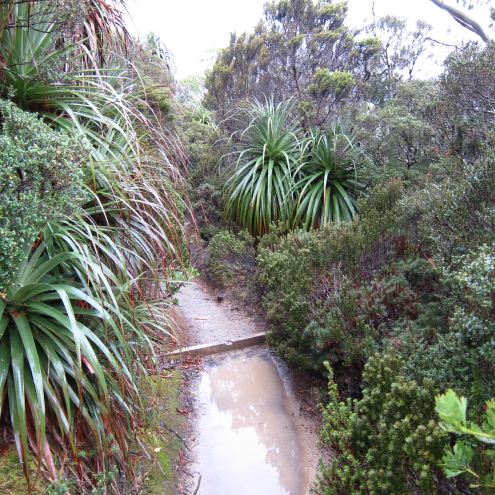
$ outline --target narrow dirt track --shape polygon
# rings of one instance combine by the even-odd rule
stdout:
[[[192,465],[195,480],[189,483],[189,493],[207,495],[304,495],[309,493],[309,486],[318,462],[318,426],[313,418],[303,414],[300,402],[294,390],[290,372],[282,361],[275,357],[267,346],[257,346],[203,358],[203,369],[191,386],[195,407],[191,442],[193,454]],[[238,309],[233,309],[227,302],[221,302],[198,282],[192,282],[180,290],[178,310],[189,334],[189,344],[201,344],[235,340],[263,330]]]

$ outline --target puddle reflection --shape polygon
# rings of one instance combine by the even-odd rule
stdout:
[[[199,427],[199,471],[202,475],[200,495],[302,495],[301,481],[302,477],[299,459],[299,447],[293,422],[285,407],[285,390],[275,365],[268,357],[257,355],[245,358],[237,357],[228,359],[205,370],[199,384],[199,399],[202,405]]]

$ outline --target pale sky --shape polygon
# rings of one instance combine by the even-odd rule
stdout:
[[[264,0],[128,0],[128,8],[130,15],[130,28],[133,33],[142,36],[151,31],[159,35],[173,54],[177,78],[181,79],[195,75],[200,75],[211,66],[217,50],[227,45],[229,41],[229,33],[236,32],[250,31],[262,16]],[[378,17],[388,14],[407,18],[413,23],[419,18],[435,26],[434,37],[442,42],[451,43],[464,39],[477,39],[452,20],[449,15],[433,5],[429,0],[376,0],[376,13]],[[371,16],[371,0],[349,0],[349,25],[360,28]],[[482,14],[477,18],[480,22],[487,18]]]

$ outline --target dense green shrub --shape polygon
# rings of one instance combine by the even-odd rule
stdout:
[[[367,359],[376,352],[391,347],[398,349],[402,352],[402,339],[405,334],[411,339],[411,329],[420,317],[429,312],[431,321],[424,321],[421,325],[434,324],[446,324],[445,317],[442,313],[442,287],[439,283],[436,271],[427,261],[420,258],[410,258],[403,260],[399,257],[397,261],[390,261],[382,270],[378,270],[373,278],[360,282],[337,271],[328,272],[323,276],[318,277],[319,286],[316,298],[312,301],[310,312],[311,321],[304,330],[303,335],[310,343],[311,361],[315,369],[322,369],[322,363],[327,359],[338,371],[339,378],[342,374],[348,380],[352,377],[359,382],[359,375]]]
[[[26,248],[30,248],[47,222],[68,214],[81,203],[84,196],[82,181],[83,167],[89,159],[88,150],[81,142],[65,133],[52,130],[35,115],[22,111],[13,104],[5,100],[0,100],[0,161],[1,165],[0,174],[0,290],[5,288],[14,280],[16,270],[21,262],[25,258]]]
[[[190,165],[190,175],[189,179],[190,189],[189,194],[196,221],[201,237],[208,241],[220,230],[224,227],[224,198],[223,189],[228,173],[228,167],[222,167],[222,156],[225,152],[216,127],[209,117],[201,112],[202,107],[192,107],[187,110],[182,120],[182,136],[185,143]]]
[[[413,346],[407,346],[404,350],[408,357],[407,369],[409,374],[417,378],[429,377],[443,388],[451,388],[469,396],[476,406],[480,406],[487,400],[495,395],[494,373],[495,353],[494,337],[495,333],[495,270],[494,243],[481,246],[465,256],[454,259],[455,268],[445,272],[443,279],[445,286],[449,291],[449,299],[443,301],[444,310],[448,310],[448,325],[428,327],[424,324],[413,328],[417,341]]]
[[[322,465],[317,492],[326,495],[376,495],[429,494],[438,493],[435,487],[438,482],[437,464],[441,458],[446,442],[446,437],[435,421],[434,405],[435,401],[435,390],[432,381],[426,381],[421,384],[408,380],[401,374],[402,361],[393,354],[386,354],[381,357],[377,354],[368,361],[363,374],[363,396],[361,400],[350,399],[342,403],[339,399],[331,368],[329,366],[329,401],[324,410],[323,442],[331,447],[335,454],[330,463]]]
[[[211,240],[208,246],[208,252],[209,258],[207,272],[212,280],[218,287],[223,288],[234,282],[238,283],[254,268],[255,264],[253,244],[254,240],[245,230],[237,235],[229,231],[221,230]]]
[[[321,354],[326,351],[328,342],[321,342],[321,335],[314,323],[305,331],[312,321],[322,325],[321,317],[329,305],[325,303],[326,295],[335,296],[333,284],[344,285],[340,279],[342,275],[362,274],[365,278],[386,260],[394,257],[396,252],[402,252],[404,248],[395,225],[395,209],[402,194],[401,182],[395,181],[375,189],[368,198],[360,201],[360,214],[357,220],[348,224],[331,224],[320,231],[310,232],[291,232],[285,235],[267,235],[260,241],[257,259],[258,267],[258,277],[264,291],[263,301],[271,331],[269,338],[279,352],[290,361],[314,369],[322,369],[322,362],[329,357]]]
[[[454,257],[467,254],[470,250],[484,243],[491,242],[495,235],[495,172],[493,157],[472,164],[462,163],[456,160],[449,160],[443,164],[447,171],[437,181],[428,183],[425,188],[405,198],[402,203],[400,223],[408,227],[412,240],[430,252],[439,261],[446,264],[452,263]]]

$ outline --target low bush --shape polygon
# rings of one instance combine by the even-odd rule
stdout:
[[[326,340],[320,329],[326,326],[325,319],[329,318],[335,320],[328,324],[334,332],[339,332],[337,327],[341,324],[345,327],[345,320],[354,318],[342,308],[338,309],[338,304],[345,304],[350,298],[343,292],[354,290],[356,275],[360,275],[365,280],[369,279],[372,273],[387,260],[404,253],[405,247],[395,225],[396,216],[394,211],[402,194],[401,182],[395,181],[374,190],[368,198],[360,202],[360,217],[350,224],[332,224],[319,231],[307,232],[293,232],[283,235],[268,235],[261,239],[258,249],[258,278],[264,292],[263,303],[270,326],[270,340],[280,354],[290,361],[309,368],[322,370],[322,362],[330,357],[326,351],[336,343]],[[348,337],[348,328],[340,335]],[[334,325],[339,318],[340,324]]]
[[[469,397],[476,407],[480,407],[484,402],[495,395],[495,385],[493,381],[495,357],[494,337],[495,333],[495,269],[494,244],[483,245],[464,256],[453,259],[455,267],[444,272],[443,281],[449,292],[448,298],[442,301],[443,311],[447,313],[448,319],[447,324],[440,325],[433,320],[428,326],[425,318],[414,327],[415,341],[412,346],[406,345],[404,352],[408,356],[407,369],[409,375],[417,378],[430,377],[444,389],[451,388]]]
[[[489,157],[473,164],[461,163],[456,160],[450,160],[443,163],[444,173],[437,181],[427,183],[424,188],[404,198],[401,205],[399,222],[408,228],[409,234],[413,242],[420,245],[441,263],[447,265],[453,262],[455,257],[465,255],[471,250],[482,244],[492,241],[495,235],[495,178],[494,157]]]
[[[322,432],[322,441],[331,447],[335,454],[329,463],[322,465],[316,493],[327,495],[428,494],[438,493],[437,489],[440,473],[437,467],[448,439],[435,420],[435,389],[433,383],[427,380],[420,384],[405,378],[402,374],[402,361],[394,354],[388,353],[382,356],[376,354],[367,362],[363,375],[363,395],[361,399],[347,399],[344,403],[340,401],[332,371],[329,366],[329,401],[323,412],[324,424]]]
[[[255,262],[253,245],[254,241],[247,231],[243,231],[237,235],[229,231],[221,230],[211,240],[208,246],[208,262],[207,273],[216,286],[220,288],[224,288],[233,283],[238,283],[253,271],[255,266]]]

